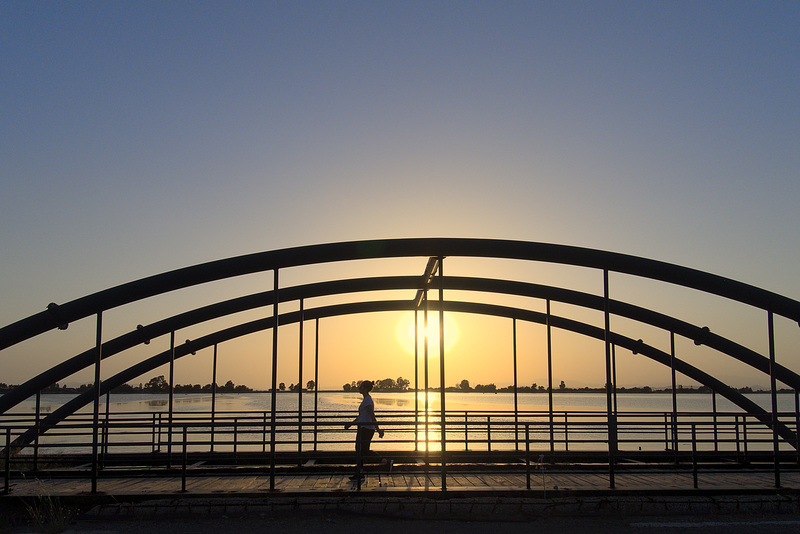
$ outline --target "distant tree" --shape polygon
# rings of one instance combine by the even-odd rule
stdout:
[[[279,391],[284,391],[286,390],[286,386],[284,382],[281,382],[278,387]]]
[[[566,389],[566,386],[564,381],[562,380],[559,386],[559,389],[562,390]]]
[[[531,387],[531,390],[535,391],[538,388],[537,383],[533,383]]]
[[[347,392],[351,391],[351,384],[349,383],[345,383],[343,386],[343,391]]]
[[[397,389],[397,386],[395,380],[391,378],[385,378],[387,379],[379,380],[375,381],[374,385],[374,389],[380,391],[393,391]]]
[[[458,385],[458,388],[462,390],[463,391],[467,391],[471,390],[470,384],[468,380],[466,379],[462,379]]]
[[[306,389],[310,391],[312,391],[315,389],[316,385],[315,381],[313,380],[309,380],[306,385]]]
[[[153,378],[145,384],[144,389],[151,392],[163,392],[169,390],[169,384],[165,379],[164,375],[160,375]]]
[[[407,390],[410,385],[410,380],[405,379],[401,377],[398,377],[396,381],[397,386],[399,390],[403,391]]]
[[[112,390],[112,393],[127,394],[136,392],[136,389],[132,386],[131,385],[126,383],[127,384],[122,384]]]

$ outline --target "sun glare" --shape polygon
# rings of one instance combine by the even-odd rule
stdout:
[[[422,312],[418,314],[418,319],[419,353],[422,354],[424,341],[424,333],[427,332],[429,354],[434,355],[438,355],[439,349],[439,320],[438,313],[428,313],[428,325],[426,330],[424,326],[424,320]],[[409,354],[414,354],[415,330],[413,316],[404,316],[398,324],[396,330],[396,336],[398,341]],[[459,336],[459,330],[456,322],[451,314],[445,314],[444,325],[444,340],[446,353],[456,343]]]

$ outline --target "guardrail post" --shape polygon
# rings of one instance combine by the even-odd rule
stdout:
[[[468,435],[469,429],[469,424],[468,413],[469,412],[465,411],[464,419],[465,423],[465,451],[469,451],[469,439]]]
[[[569,429],[568,422],[568,417],[566,411],[564,414],[564,429],[565,451],[569,451],[569,440],[568,433],[569,435],[568,427]]]
[[[188,429],[187,425],[183,425],[183,448],[182,471],[182,485],[181,492],[186,492],[187,462],[188,464],[188,448],[187,439]]]
[[[748,443],[747,428],[748,424],[746,415],[743,415],[742,419],[743,425],[742,424],[743,447],[743,459],[744,463],[748,463]]]
[[[35,417],[35,437],[33,453],[33,470],[38,472],[38,461],[40,437],[40,426],[41,404],[41,391],[37,391],[36,396],[36,404],[35,408],[36,412]]]
[[[92,443],[91,482],[91,493],[97,493],[97,484],[99,464],[98,455],[99,454],[98,445],[99,407],[100,397],[101,377],[100,368],[102,357],[102,311],[98,311],[96,317],[96,340],[94,370],[94,391]]]
[[[267,412],[264,412],[264,425],[262,426],[261,441],[261,452],[267,453]]]
[[[10,490],[10,467],[11,451],[10,447],[11,441],[11,428],[7,426],[6,431],[5,458],[4,479],[4,494],[8,494]]]
[[[233,446],[234,460],[238,462],[238,418],[234,418],[233,425]]]
[[[795,431],[796,441],[795,445],[797,456],[797,462],[800,463],[800,394],[797,389],[794,391],[795,403]]]
[[[775,373],[776,359],[774,335],[774,324],[773,311],[768,311],[768,339],[769,361],[770,387],[771,399],[772,432],[773,452],[774,472],[775,488],[781,488],[780,463],[780,446],[778,430],[779,420],[779,415],[777,397],[777,387]]]
[[[717,452],[719,451],[718,432],[718,419],[717,412],[716,395],[716,391],[712,391],[712,410],[714,442],[714,451]]]
[[[693,476],[693,486],[696,490],[698,487],[698,470],[697,453],[696,430],[696,426],[693,422],[691,426],[692,444],[692,454]]]
[[[491,452],[491,416],[487,416],[487,452]]]
[[[526,489],[529,490],[531,489],[530,470],[530,439],[529,424],[525,422],[525,431],[526,453],[525,459],[526,467]]]

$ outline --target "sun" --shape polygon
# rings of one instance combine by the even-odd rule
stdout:
[[[396,327],[396,337],[401,346],[410,354],[414,354],[415,332],[413,315],[404,315]],[[429,355],[439,355],[439,318],[437,312],[428,313],[428,322],[427,331]],[[459,335],[459,329],[457,323],[451,314],[444,314],[444,331],[445,353],[457,342]],[[419,312],[418,317],[419,354],[423,353],[424,336],[425,332],[423,314]]]

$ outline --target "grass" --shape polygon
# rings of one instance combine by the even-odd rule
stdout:
[[[62,532],[74,521],[76,514],[75,510],[62,505],[58,498],[44,496],[31,501],[25,505],[29,518],[29,523],[34,526],[41,532],[50,534],[54,534]]]

